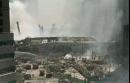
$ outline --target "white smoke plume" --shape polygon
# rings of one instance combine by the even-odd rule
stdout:
[[[119,0],[73,0],[48,0],[14,0],[14,2],[10,3],[11,17],[11,22],[12,30],[15,34],[15,39],[27,37],[38,36],[91,36],[95,38],[99,41],[107,41],[111,40],[111,37],[117,33],[120,32],[120,19],[122,15],[122,13],[119,9]],[[14,22],[18,21],[20,22],[21,32],[22,32],[20,36],[18,36],[17,32],[16,23]],[[43,24],[44,30],[44,34],[41,35],[39,31],[38,24]],[[52,24],[54,24],[57,26],[53,27],[52,28]],[[36,5],[33,4],[37,3],[36,4]],[[53,31],[53,32],[50,31],[54,30]]]
[[[11,21],[11,30],[14,34],[14,38],[17,40],[22,39],[26,37],[34,37],[39,36],[39,31],[36,25],[36,20],[34,20],[32,16],[26,11],[26,7],[23,3],[18,0],[14,0],[13,2],[10,2],[10,13],[11,19],[10,17]],[[16,23],[18,21],[20,25],[20,30],[21,34],[18,33],[18,29]]]
[[[72,29],[74,30],[72,31],[77,30],[78,36],[79,34],[84,35],[93,36],[95,38],[99,41],[104,41],[102,42],[106,41],[104,42],[111,40],[112,36],[116,35],[119,31],[120,33],[121,26],[121,22],[122,12],[119,8],[119,0],[83,0],[81,4],[81,5],[79,16],[77,20],[78,20],[77,25],[74,27],[77,27]],[[80,30],[79,28],[80,26]]]

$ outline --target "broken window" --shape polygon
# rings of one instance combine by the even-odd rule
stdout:
[[[44,40],[42,40],[42,45],[44,43],[48,43],[48,40],[46,39]]]

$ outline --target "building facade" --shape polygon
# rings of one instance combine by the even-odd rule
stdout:
[[[10,24],[9,11],[9,1],[7,0],[0,0],[0,32],[8,32],[9,34],[10,30]],[[3,27],[4,27],[4,28],[3,29]]]
[[[14,51],[15,51],[14,46],[14,42],[13,33],[10,33],[10,24],[9,9],[9,0],[0,0],[0,83],[15,83],[15,75],[14,71],[15,73],[14,58],[14,54],[15,56]]]

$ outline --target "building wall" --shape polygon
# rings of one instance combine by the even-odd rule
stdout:
[[[13,34],[9,33],[0,33],[0,83],[9,83],[9,81],[11,81],[15,80],[14,75],[15,70],[14,59],[14,51],[15,51],[13,43]]]
[[[14,44],[13,33],[10,33],[10,25],[9,10],[9,0],[0,0],[0,83],[14,83],[15,79],[15,75],[14,70],[15,72],[14,59],[14,53],[15,49],[14,48]]]

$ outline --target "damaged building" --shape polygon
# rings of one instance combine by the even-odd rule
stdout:
[[[40,38],[27,38],[23,40],[19,41],[16,42],[16,49],[19,51],[21,51],[35,53],[41,55],[50,55],[52,56],[61,55],[59,56],[63,55],[63,56],[68,53],[80,55],[83,55],[89,47],[93,47],[92,46],[96,41],[97,40],[91,37],[40,37],[42,38],[38,37]]]

